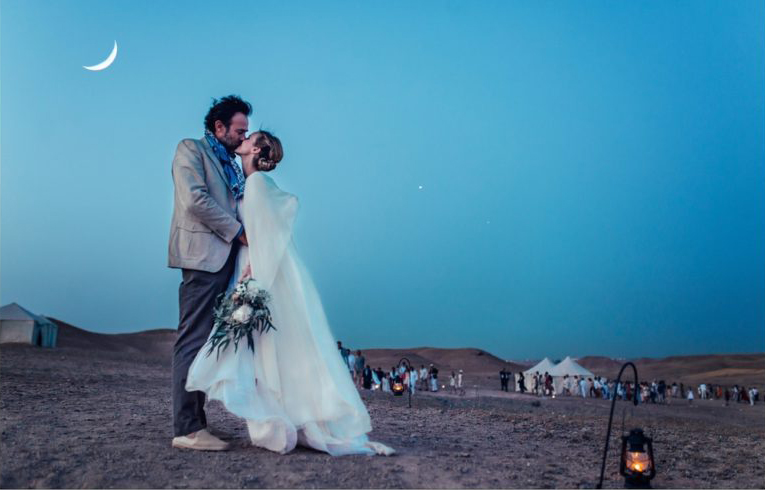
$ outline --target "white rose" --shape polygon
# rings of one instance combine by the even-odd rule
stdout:
[[[260,290],[259,286],[255,280],[251,280],[247,282],[247,293],[250,295],[255,296],[259,294]]]
[[[246,304],[244,304],[238,308],[232,313],[231,318],[234,322],[241,323],[247,323],[251,318],[254,312],[252,307]]]

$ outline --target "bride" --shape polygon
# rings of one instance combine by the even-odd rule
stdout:
[[[275,329],[256,337],[254,352],[241,344],[236,351],[230,346],[216,355],[208,355],[208,345],[201,348],[188,371],[186,391],[204,391],[208,398],[221,401],[229,412],[245,419],[251,441],[254,445],[283,454],[291,451],[298,444],[337,456],[348,454],[393,454],[394,450],[380,443],[369,441],[367,435],[372,429],[369,415],[335,345],[319,296],[309,273],[301,261],[292,242],[292,230],[298,208],[297,196],[282,191],[264,171],[272,170],[281,159],[283,150],[278,139],[264,130],[251,134],[235,152],[242,157],[242,166],[246,179],[244,196],[238,204],[238,211],[251,245],[240,248],[235,273],[229,288],[251,275],[271,296],[269,307]]]

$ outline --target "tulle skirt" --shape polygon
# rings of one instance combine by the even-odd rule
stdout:
[[[251,245],[240,249],[232,284],[238,280],[247,264],[251,265],[252,275],[271,295],[270,311],[276,329],[257,336],[253,353],[244,341],[235,352],[231,345],[216,358],[216,354],[207,355],[207,347],[202,348],[190,367],[186,387],[188,391],[201,390],[211,399],[220,400],[228,410],[246,420],[248,431],[253,444],[281,453],[290,452],[298,443],[333,455],[354,454],[393,454],[392,448],[368,440],[367,433],[371,431],[370,417],[355,387],[333,338],[318,294],[308,271],[300,260],[292,241],[292,231],[298,207],[298,197],[281,190],[271,178],[261,172],[255,172],[246,178],[244,195],[239,204],[238,211]]]

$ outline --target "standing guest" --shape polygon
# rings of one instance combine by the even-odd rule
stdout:
[[[568,374],[567,374],[563,376],[563,381],[562,394],[569,396],[571,395],[571,384],[570,379]]]
[[[661,404],[665,403],[666,399],[665,394],[666,396],[666,384],[664,380],[660,380],[657,387],[658,402]]]
[[[602,393],[602,398],[607,400],[611,398],[610,389],[609,384],[607,379],[600,377]]]
[[[715,390],[715,395],[716,399],[721,399],[723,396],[722,390],[722,386],[720,385],[716,385]]]
[[[410,394],[414,394],[416,390],[416,386],[418,379],[418,374],[417,369],[413,366],[410,367],[409,376],[409,384]]]
[[[673,398],[677,398],[678,396],[678,386],[676,382],[673,382],[671,386],[671,394]]]
[[[420,388],[423,392],[428,390],[428,369],[422,364],[419,372]]]
[[[519,390],[522,395],[526,392],[525,379],[523,373],[520,373],[518,379],[518,390]]]
[[[545,372],[544,379],[544,385],[545,393],[548,397],[553,395],[553,379],[551,375],[547,372]]]
[[[449,389],[451,393],[456,393],[456,374],[453,370],[450,375],[449,384]]]
[[[354,382],[355,384],[356,380],[356,358],[354,354],[349,349],[349,354],[347,358],[349,369],[349,371]]]
[[[365,365],[362,374],[362,387],[367,390],[370,390],[372,387],[372,370],[369,365]]]
[[[463,385],[463,371],[464,370],[460,369],[457,375],[457,387],[458,389],[462,389]]]
[[[365,358],[360,350],[356,350],[356,357],[355,361],[356,365],[357,386],[361,387],[363,380],[363,374],[365,363]]]
[[[391,391],[390,381],[390,377],[388,373],[387,373],[383,375],[382,380],[382,391],[388,393],[392,392]]]
[[[390,373],[389,374],[391,379],[391,383],[394,383],[398,377],[399,376],[398,371],[396,368],[397,367],[391,367]]]
[[[601,395],[601,384],[599,379],[600,378],[596,376],[594,379],[593,384],[593,390],[596,398],[599,398]]]
[[[431,383],[431,391],[433,392],[437,392],[438,390],[438,370],[432,363],[430,366],[430,370],[429,374]]]
[[[749,397],[747,389],[743,386],[742,386],[740,391],[741,395],[741,401],[743,401],[745,403],[749,403]]]
[[[337,341],[337,343],[338,349],[345,364],[348,366],[348,358],[350,351],[350,349],[344,348],[341,341]]]
[[[729,406],[729,404],[731,397],[731,391],[726,387],[724,391],[724,398],[725,402],[724,404],[725,406]]]
[[[507,378],[507,374],[504,368],[499,372],[501,388],[500,386],[501,391],[507,391],[507,384],[508,380]]]
[[[539,394],[540,389],[540,385],[539,372],[535,372],[533,376],[533,393],[538,396]]]
[[[586,398],[587,394],[587,385],[585,380],[582,376],[579,380],[579,387],[582,398]]]
[[[708,399],[708,392],[706,383],[701,383],[699,387],[700,393],[700,398],[704,400]]]
[[[692,387],[690,387],[687,392],[687,399],[689,403],[689,405],[692,405],[694,399],[694,395]]]

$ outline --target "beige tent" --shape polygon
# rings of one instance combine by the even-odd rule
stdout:
[[[580,365],[570,357],[566,357],[565,359],[556,365],[550,373],[553,377],[553,383],[555,394],[562,394],[566,383],[565,379],[568,379],[573,394],[574,393],[578,393],[579,388],[573,382],[575,376],[587,378],[593,378],[595,377],[593,373]],[[568,378],[563,379],[567,374]]]
[[[546,372],[551,374],[556,365],[548,358],[544,358],[544,359],[534,366],[523,372],[525,385],[528,392],[529,391],[533,390],[534,382],[533,377],[537,372],[543,376]],[[517,384],[516,387],[517,390]]]
[[[57,339],[58,326],[46,318],[32,313],[15,303],[12,303],[0,308],[0,343],[23,343],[36,345],[42,347],[55,347]]]

